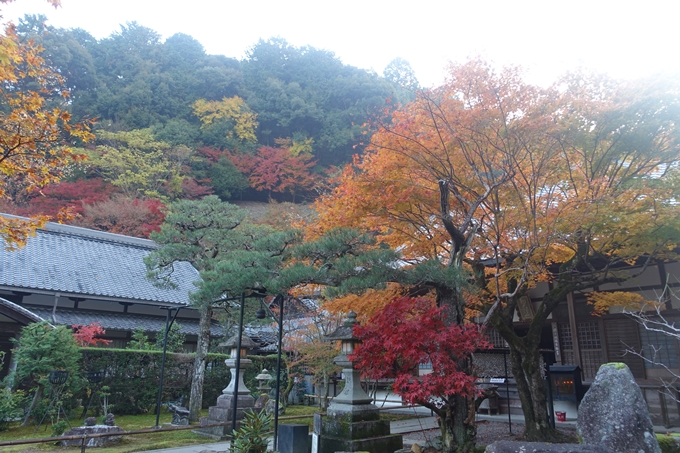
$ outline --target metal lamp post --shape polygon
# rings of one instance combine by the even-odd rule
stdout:
[[[236,429],[236,420],[238,397],[240,369],[242,356],[245,357],[246,351],[242,346],[245,299],[254,297],[257,298],[263,298],[265,295],[261,293],[253,293],[247,296],[243,292],[240,297],[241,306],[240,304],[238,331],[236,344],[236,348],[232,348],[231,355],[232,359],[235,359],[234,377],[232,375],[232,381],[234,385],[234,389],[232,407],[232,414],[231,418],[232,424],[232,434]],[[258,310],[257,318],[263,318],[265,313],[261,310]],[[230,299],[225,299],[225,301],[236,300],[234,297]]]
[[[277,360],[276,377],[275,401],[274,424],[274,431],[273,448],[275,452],[277,450],[278,424],[279,410],[280,390],[281,368],[283,322],[284,296],[279,294],[275,298],[272,303],[277,305],[279,309],[278,332]]]
[[[167,340],[169,331],[177,316],[182,307],[169,307],[165,306],[159,308],[167,310],[166,317],[166,324],[162,357],[159,387],[156,408],[156,422],[155,427],[159,428],[160,409],[161,405],[165,363],[167,351]],[[170,317],[173,310],[177,310],[172,317],[172,320]]]

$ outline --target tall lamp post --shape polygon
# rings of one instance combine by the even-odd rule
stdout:
[[[156,421],[155,428],[159,428],[160,409],[161,405],[162,393],[164,377],[164,370],[167,351],[167,340],[169,331],[182,307],[172,307],[162,306],[161,309],[167,310],[166,315],[166,322],[161,366],[159,387],[156,408]],[[173,314],[172,316],[173,310],[178,310]],[[170,319],[171,315],[173,319]]]
[[[240,374],[241,358],[243,354],[242,345],[244,315],[245,299],[248,298],[261,298],[266,295],[259,293],[252,293],[247,296],[243,292],[240,297],[241,304],[240,309],[238,329],[236,349],[235,367],[234,384],[234,397],[232,403],[232,414],[231,418],[232,424],[232,435],[236,428],[236,421],[238,397],[239,378]],[[260,319],[264,318],[264,310],[258,310],[257,317]],[[237,300],[235,297],[230,299],[224,299],[224,301]]]
[[[274,429],[273,450],[277,451],[278,424],[280,391],[281,367],[282,344],[283,322],[284,296],[280,294],[275,297],[275,299],[271,302],[279,307],[278,333],[277,360],[276,377],[275,402],[274,423]]]

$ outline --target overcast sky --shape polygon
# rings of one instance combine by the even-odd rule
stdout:
[[[507,64],[520,65],[526,69],[528,81],[547,85],[565,71],[582,67],[622,78],[634,78],[661,72],[680,73],[679,0],[587,0],[503,0],[499,1],[459,0],[346,0],[342,1],[316,0],[185,0],[62,0],[62,7],[55,10],[44,0],[16,0],[14,4],[0,6],[5,20],[16,20],[27,13],[42,13],[48,17],[48,23],[57,27],[85,29],[96,38],[107,37],[127,22],[134,21],[159,33],[164,39],[176,33],[185,33],[199,41],[208,53],[243,58],[247,50],[261,38],[282,37],[295,46],[309,45],[334,52],[344,63],[382,73],[385,66],[397,56],[409,61],[422,85],[429,86],[441,84],[448,61],[462,62],[469,56],[480,55],[500,65]]]

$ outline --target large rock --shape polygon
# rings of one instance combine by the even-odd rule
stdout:
[[[577,429],[583,443],[590,445],[601,445],[613,452],[622,453],[661,453],[654,431],[647,406],[641,391],[628,367],[622,363],[610,363],[601,366],[590,388],[581,402],[578,410]]]
[[[71,436],[80,436],[79,439],[64,440],[60,442],[60,446],[81,446],[83,437],[87,436],[86,447],[104,447],[121,441],[123,430],[117,426],[95,425],[93,426],[84,426],[73,428],[63,434],[64,437]],[[112,436],[90,438],[89,436],[95,434],[104,434],[102,433],[117,434]]]

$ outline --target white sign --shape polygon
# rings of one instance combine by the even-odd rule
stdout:
[[[501,384],[501,383],[505,383],[505,378],[490,378],[490,383]]]
[[[319,437],[319,435],[315,433],[313,433],[312,436],[312,444],[311,453],[318,453]]]

